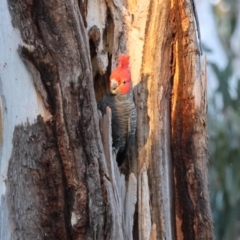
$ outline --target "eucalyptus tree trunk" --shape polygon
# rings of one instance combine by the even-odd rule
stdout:
[[[206,125],[206,86],[205,67],[200,58],[200,51],[196,29],[197,24],[193,2],[186,0],[161,1],[101,0],[78,1],[74,0],[7,0],[3,0],[0,12],[4,23],[1,27],[1,79],[1,173],[3,178],[0,184],[1,196],[1,220],[0,229],[1,239],[141,239],[213,239],[207,176],[207,165],[208,159]],[[138,113],[137,131],[134,143],[123,166],[118,168],[112,148],[111,129],[111,109],[103,117],[97,110],[96,103],[107,91],[110,72],[116,66],[119,53],[130,54],[131,71],[134,88],[134,98]]]

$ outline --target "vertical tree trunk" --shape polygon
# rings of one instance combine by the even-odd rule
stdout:
[[[195,5],[190,2],[183,3],[179,1],[174,10],[180,14],[176,14],[176,40],[174,44],[175,54],[174,59],[173,92],[171,103],[171,145],[173,165],[175,202],[175,211],[176,231],[177,239],[212,239],[212,225],[208,191],[207,170],[207,163],[208,157],[207,146],[206,123],[206,74],[205,76],[206,69],[201,67],[200,56],[200,50],[197,46],[196,32],[193,17]]]
[[[21,122],[13,122],[14,134],[6,127],[7,120],[23,109],[16,109],[10,100],[15,91],[17,97],[23,88],[18,85],[12,85],[12,91],[7,90],[7,84],[3,83],[2,95],[3,101],[3,138],[2,151],[8,147],[9,157],[0,164],[7,169],[7,188],[1,185],[3,215],[0,228],[3,239],[183,239],[212,239],[212,228],[207,178],[207,157],[205,69],[200,60],[200,53],[196,31],[193,3],[189,0],[168,2],[154,0],[148,1],[104,1],[48,0],[40,1],[32,0],[22,1],[7,0],[13,26],[18,29],[21,35],[10,54],[18,49],[18,53],[27,70],[24,74],[33,84],[26,89],[33,94],[27,105],[34,101],[33,108],[41,106],[37,112],[26,111]],[[111,143],[111,112],[109,108],[105,117],[98,113],[96,106],[96,99],[100,99],[107,90],[109,76],[117,61],[118,55],[123,52],[130,55],[132,77],[134,85],[134,97],[138,113],[138,121],[135,142],[123,166],[119,170],[117,166]],[[9,67],[1,77],[1,81],[12,81]],[[13,144],[10,148],[5,141],[10,139]],[[4,59],[8,53],[4,53],[1,59],[1,66]],[[0,11],[3,16],[7,5],[4,0],[5,9]],[[6,34],[3,43],[8,47]],[[15,60],[20,68],[21,61]],[[10,110],[4,112],[7,105]],[[26,120],[31,115],[31,122]]]

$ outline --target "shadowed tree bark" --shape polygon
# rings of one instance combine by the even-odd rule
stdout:
[[[21,38],[18,43],[18,53],[33,84],[28,90],[36,93],[35,97],[42,110],[37,113],[33,121],[25,121],[15,125],[12,137],[11,158],[4,160],[8,167],[6,190],[2,190],[2,209],[7,208],[2,217],[1,232],[5,239],[152,239],[213,239],[207,175],[207,165],[208,159],[206,125],[206,86],[205,67],[201,60],[194,4],[190,0],[165,2],[161,1],[105,0],[78,1],[72,0],[8,0],[8,9],[10,13],[13,27],[19,30]],[[109,108],[103,117],[97,110],[96,103],[107,91],[110,72],[116,66],[119,53],[126,53],[130,55],[131,69],[134,88],[134,98],[138,113],[137,131],[134,143],[123,166],[119,169],[112,149],[111,128],[111,112]],[[3,128],[3,138],[9,134],[5,124]],[[3,86],[2,96],[10,94]],[[17,93],[23,88],[13,87]],[[7,77],[3,74],[2,81],[7,81]],[[2,108],[9,103],[7,99]],[[5,113],[4,118],[12,113]]]

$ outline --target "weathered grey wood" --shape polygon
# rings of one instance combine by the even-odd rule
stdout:
[[[135,206],[137,199],[136,197],[137,193],[137,181],[135,176],[132,172],[128,177],[128,181],[126,183],[126,177],[122,174],[121,174],[117,165],[115,152],[112,148],[111,122],[111,108],[106,108],[106,114],[102,117],[99,111],[100,124],[100,128],[106,159],[110,179],[113,187],[112,192],[110,188],[109,191],[111,192],[109,202],[110,200],[112,206],[110,215],[114,215],[112,224],[117,232],[113,231],[112,238],[121,239],[133,239],[132,235],[133,229],[133,218],[135,210]]]
[[[148,183],[148,179],[147,170],[145,166],[144,166],[139,175],[139,179],[138,184],[139,182],[138,197],[138,201],[139,221],[139,240],[146,240],[150,239],[151,229],[152,224],[151,223],[150,204],[149,188]]]
[[[127,239],[132,240],[133,238],[133,226],[135,209],[135,205],[137,201],[137,180],[134,174],[132,172],[129,176],[125,202],[124,211],[123,225],[124,233],[124,239]]]
[[[171,81],[173,69],[172,64],[174,53],[172,46],[174,27],[173,29],[174,14],[170,11],[172,2],[164,2],[150,1],[147,16],[148,20],[146,24],[146,31],[143,39],[144,43],[141,70],[141,80],[136,88],[135,97],[138,109],[137,143],[138,153],[138,170],[140,173],[145,164],[148,174],[149,190],[151,194],[150,203],[151,221],[148,232],[151,231],[151,224],[156,223],[157,239],[174,239],[175,228],[174,223],[174,213],[172,191],[172,177],[171,156],[170,125],[169,121],[170,117]]]
[[[110,239],[114,238],[114,237],[120,240],[123,239],[122,223],[121,214],[121,207],[120,203],[119,194],[118,193],[120,189],[118,189],[116,181],[115,172],[116,164],[114,164],[114,156],[112,153],[112,147],[111,126],[111,110],[107,107],[106,114],[106,115],[102,117],[100,111],[99,114],[100,122],[100,126],[102,137],[103,144],[104,148],[109,175],[110,180],[113,186],[112,190],[109,186],[109,203],[111,207],[108,214],[111,216],[112,225],[113,230]],[[124,178],[123,176],[122,182],[124,182]],[[116,179],[119,180],[121,179]]]

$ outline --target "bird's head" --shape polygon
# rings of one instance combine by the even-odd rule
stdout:
[[[119,57],[119,60],[118,65],[113,71],[110,76],[110,92],[115,95],[118,94],[127,94],[132,90],[132,86],[131,75],[129,68],[129,56],[127,55],[122,55],[122,53]]]

